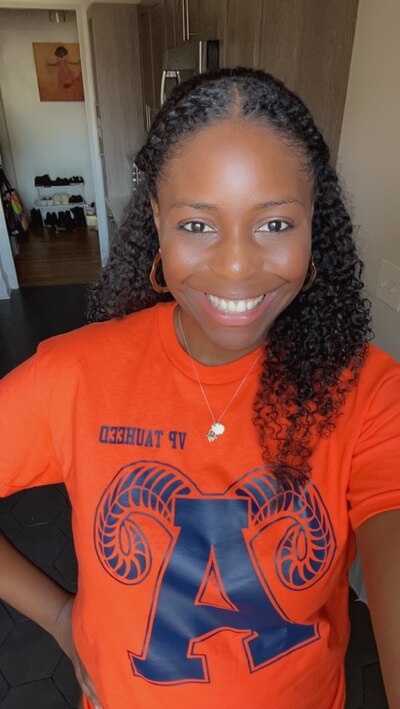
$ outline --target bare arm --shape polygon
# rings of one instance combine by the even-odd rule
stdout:
[[[63,589],[22,555],[7,539],[4,535],[0,533],[0,598],[37,623],[53,636],[71,660],[73,664],[78,681],[83,691],[94,706],[100,708],[100,703],[95,689],[76,651],[72,635],[72,609],[74,601],[74,596]]]
[[[365,522],[357,529],[356,536],[361,558],[370,612],[376,640],[388,702],[390,709],[398,709],[400,705],[400,509],[382,513],[371,518]]]
[[[54,636],[58,618],[63,608],[72,595],[68,593],[24,557],[7,539],[4,535],[0,533],[0,597],[19,611],[33,620]]]

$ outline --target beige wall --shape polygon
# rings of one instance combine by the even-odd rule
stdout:
[[[354,222],[360,226],[359,241],[361,255],[366,265],[365,279],[369,296],[373,303],[374,328],[376,333],[375,343],[400,360],[400,314],[375,297],[380,261],[384,258],[400,266],[400,26],[400,0],[360,0],[352,59],[339,152],[338,170],[345,182],[354,210]]]

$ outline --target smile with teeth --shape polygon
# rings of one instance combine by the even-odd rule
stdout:
[[[264,297],[264,294],[255,298],[236,300],[230,300],[217,297],[212,295],[206,294],[207,298],[216,309],[224,313],[243,313],[253,309],[260,304]]]

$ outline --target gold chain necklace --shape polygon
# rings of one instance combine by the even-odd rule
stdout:
[[[180,308],[178,311],[178,320],[179,326],[186,349],[189,355],[193,370],[205,402],[211,415],[212,423],[207,434],[207,438],[209,442],[213,442],[224,433],[225,427],[221,422],[221,420],[239,393],[262,354],[262,349],[259,353],[227,404],[218,418],[214,414],[205,392],[192,356],[190,350],[183,328],[181,321]]]

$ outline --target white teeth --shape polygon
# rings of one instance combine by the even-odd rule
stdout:
[[[214,307],[220,311],[226,313],[243,313],[251,310],[257,306],[263,299],[265,295],[262,295],[256,298],[243,300],[228,300],[224,299],[211,295],[207,294],[207,297]]]

